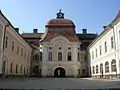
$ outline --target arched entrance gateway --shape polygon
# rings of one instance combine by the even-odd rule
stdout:
[[[64,68],[60,67],[59,67],[55,69],[54,72],[54,76],[57,77],[65,77],[66,76],[66,72]]]

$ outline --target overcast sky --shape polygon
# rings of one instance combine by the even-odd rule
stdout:
[[[99,33],[103,30],[102,26],[107,25],[113,20],[117,13],[120,9],[120,0],[1,0],[0,3],[0,8],[5,16],[6,16],[13,25],[15,27],[19,27],[20,29],[21,30],[25,32],[32,32],[34,27],[39,29],[39,32],[44,32],[45,30],[45,26],[48,21],[48,20],[56,18],[56,13],[60,10],[58,9],[62,9],[62,13],[63,11],[65,15],[65,18],[72,20],[75,23],[76,27],[76,32],[79,33],[80,33],[82,28],[84,28],[88,29],[88,32]]]

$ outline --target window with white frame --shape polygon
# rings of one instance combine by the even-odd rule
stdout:
[[[101,44],[99,47],[100,55],[102,54],[101,48]]]
[[[42,61],[42,52],[40,52],[40,61]]]
[[[48,60],[51,61],[52,61],[52,52],[48,52]]]
[[[116,60],[114,58],[111,62],[111,71],[114,72],[116,71]]]
[[[101,62],[100,67],[100,73],[103,73],[103,64]]]
[[[68,52],[68,61],[71,61],[72,59],[71,52]]]
[[[78,55],[78,61],[80,61],[80,54],[79,51],[77,57]]]
[[[96,50],[96,58],[97,56],[97,48]]]
[[[93,74],[95,74],[95,67],[93,65],[92,70]]]
[[[105,73],[108,73],[109,71],[109,63],[107,61],[105,64]]]
[[[94,58],[94,52],[92,50],[92,61]]]
[[[113,48],[113,35],[111,38],[111,48]]]
[[[107,42],[106,41],[104,42],[105,52],[107,52]]]
[[[12,53],[14,50],[14,41],[12,41]]]
[[[98,65],[96,65],[96,73],[98,73]]]
[[[58,61],[62,61],[62,52],[58,52]]]

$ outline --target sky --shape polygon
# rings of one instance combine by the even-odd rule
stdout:
[[[38,32],[44,33],[45,29],[45,26],[50,19],[52,19],[56,18],[56,13],[60,11],[58,10],[61,9],[64,14],[65,18],[68,19],[72,20],[76,26],[76,31],[77,33],[81,33],[82,31],[82,29],[87,29],[88,33],[98,33],[98,34],[103,31],[103,26],[108,25],[113,20],[120,9],[120,0],[1,0],[0,3],[0,8],[3,13],[12,24],[15,27],[17,27],[21,29],[19,30],[25,33],[32,33],[34,28],[36,28],[40,31]]]

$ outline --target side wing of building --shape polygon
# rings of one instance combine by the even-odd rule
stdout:
[[[13,26],[3,14],[0,10],[0,23],[1,21],[0,26],[0,74],[3,75],[28,75],[30,70],[31,53],[31,46],[23,39],[19,33],[19,29],[18,28],[14,28]]]
[[[90,63],[91,73],[92,77],[105,78],[117,78],[115,77],[119,78],[120,76],[120,11],[115,18],[109,25],[105,27],[103,32],[89,45],[88,49],[89,53],[89,57]]]

